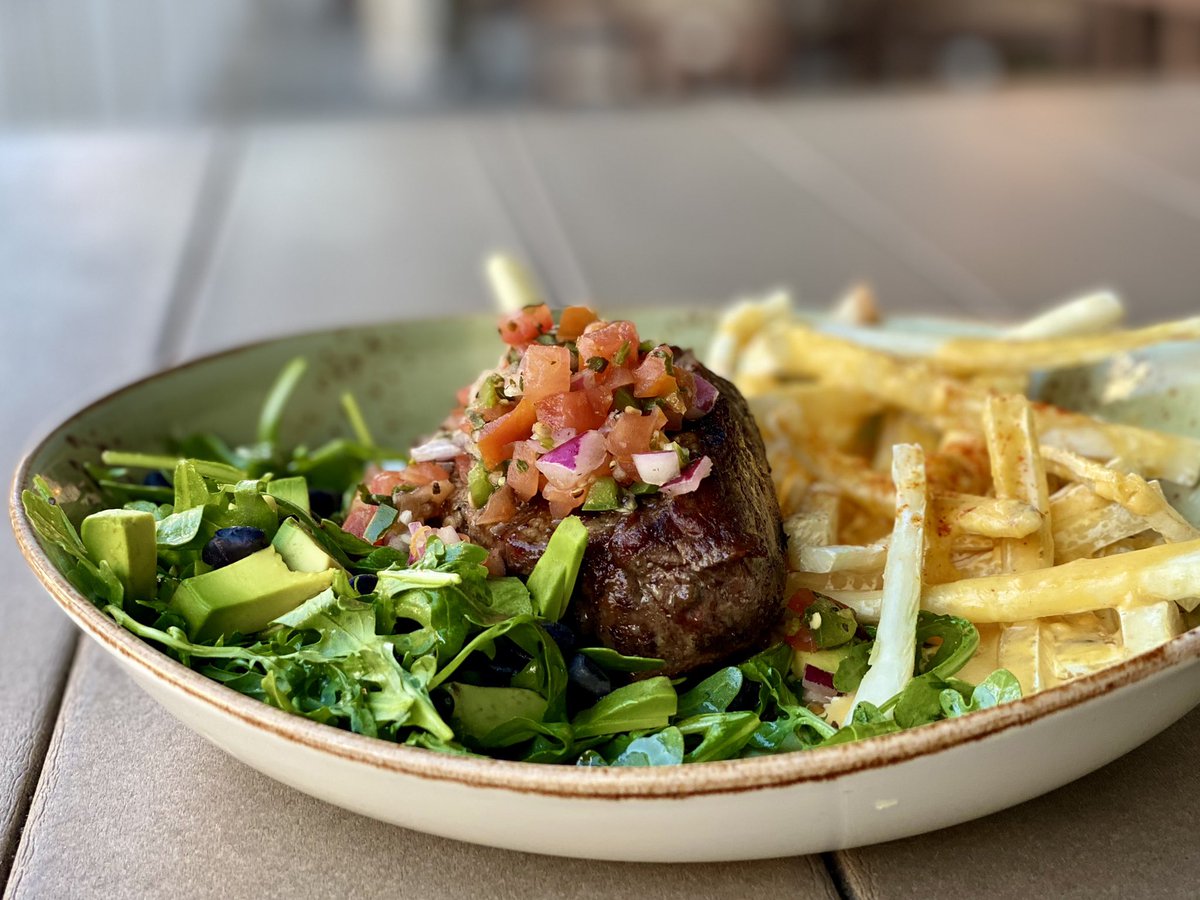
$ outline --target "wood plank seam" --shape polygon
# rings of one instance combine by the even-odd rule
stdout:
[[[775,111],[767,112],[764,106],[737,109],[717,108],[712,113],[715,123],[794,185],[823,205],[870,241],[890,253],[920,277],[941,287],[965,313],[995,317],[1009,312],[1012,306],[990,285],[903,220],[884,202],[865,189],[852,175],[809,143]]]
[[[54,737],[61,726],[61,711],[66,691],[83,636],[78,634],[67,655],[48,703],[42,711],[41,723],[36,731],[35,745],[29,757],[36,762],[23,776],[17,807],[14,811],[5,832],[0,839],[0,884],[7,885],[24,835],[29,813],[51,754]]]
[[[206,156],[195,208],[186,230],[163,318],[150,362],[153,369],[178,361],[179,333],[185,327],[211,253],[214,239],[227,212],[237,167],[241,157],[241,141],[216,139],[210,147]],[[0,883],[5,885],[4,898],[12,894],[20,877],[20,869],[16,864],[25,847],[30,817],[45,782],[51,779],[64,725],[63,713],[73,679],[78,678],[80,647],[86,637],[79,633],[66,659],[59,680],[42,717],[46,723],[53,722],[55,727],[43,729],[47,736],[39,741],[40,746],[31,758],[41,761],[26,774],[20,804],[5,835],[0,835]]]
[[[206,162],[198,193],[198,199],[189,224],[170,291],[166,301],[166,313],[151,364],[157,369],[180,362],[186,338],[192,329],[199,300],[220,235],[231,208],[239,171],[245,155],[246,137],[241,131],[235,130],[215,136]]]

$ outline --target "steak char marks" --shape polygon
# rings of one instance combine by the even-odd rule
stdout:
[[[636,511],[580,514],[589,531],[589,542],[568,614],[574,616],[580,632],[623,654],[661,658],[666,664],[656,674],[677,675],[739,654],[758,645],[779,617],[785,584],[784,548],[781,516],[769,472],[764,446],[745,400],[732,384],[698,365],[694,369],[717,388],[720,396],[712,410],[673,437],[696,459],[708,455],[714,467],[693,492],[671,497],[658,494],[639,497]],[[555,526],[545,502],[539,498],[519,508],[516,518],[502,524],[478,525],[479,512],[471,508],[463,485],[454,505],[471,540],[500,554],[510,574],[528,575],[543,552]]]

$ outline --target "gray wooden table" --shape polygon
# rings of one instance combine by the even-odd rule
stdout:
[[[721,303],[736,294],[789,284],[803,302],[821,306],[855,278],[868,277],[891,309],[1013,318],[1102,283],[1121,290],[1139,321],[1198,312],[1200,289],[1200,87],[1025,90],[989,96],[902,96],[573,116],[536,113],[413,121],[270,126],[238,132],[8,134],[0,138],[1,469],[9,472],[30,440],[85,401],[157,367],[259,337],[342,324],[486,308],[478,261],[491,248],[510,248],[534,262],[559,301]],[[674,867],[566,861],[470,846],[389,827],[324,805],[237,764],[170,719],[73,629],[27,572],[11,540],[0,541],[0,869],[9,897],[451,897],[732,897],[1195,896],[1200,879],[1195,823],[1200,803],[1200,711],[1116,763],[1045,797],[977,822],[913,839],[831,855],[745,864]]]

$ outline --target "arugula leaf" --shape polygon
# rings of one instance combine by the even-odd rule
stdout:
[[[679,728],[668,727],[658,732],[633,739],[623,751],[613,759],[611,765],[623,767],[638,767],[678,765],[684,762],[684,737]]]
[[[102,452],[101,459],[104,464],[110,466],[119,466],[172,472],[178,464],[180,456],[107,450]],[[248,473],[243,469],[220,462],[196,458],[187,458],[187,462],[192,466],[198,474],[222,483],[235,483],[246,478]]]
[[[634,656],[627,656],[606,647],[581,647],[578,652],[586,656],[602,668],[608,671],[623,673],[635,673],[655,670],[661,668],[665,663],[663,659]]]
[[[679,732],[686,737],[698,735],[702,738],[698,745],[683,756],[684,763],[701,762],[735,758],[755,733],[761,724],[758,716],[751,712],[734,712],[730,713],[710,713],[681,720],[676,723]]]
[[[181,549],[192,545],[198,538],[204,518],[205,506],[196,506],[172,514],[156,522],[156,542],[160,548]]]
[[[262,408],[259,419],[257,437],[259,443],[273,449],[278,442],[282,418],[287,404],[293,392],[308,368],[305,358],[297,357],[289,361],[280,372],[269,391]]]
[[[840,663],[833,679],[835,689],[841,693],[851,693],[856,691],[869,667],[869,656],[872,643],[865,641],[852,645],[848,654]]]
[[[185,459],[178,462],[174,471],[174,509],[176,513],[207,504],[209,500],[209,492],[204,480],[192,463]]]
[[[681,720],[707,713],[721,713],[725,712],[741,690],[744,680],[743,672],[737,667],[731,666],[719,670],[706,678],[679,697],[677,715]]]
[[[930,673],[942,678],[948,678],[968,663],[978,648],[980,639],[978,629],[969,620],[947,615],[936,615],[923,611],[919,614],[916,634],[917,652],[916,673],[921,674]],[[937,642],[931,650],[926,647],[932,642]]]
[[[24,490],[21,496],[24,509],[38,534],[57,549],[60,553],[78,560],[88,561],[88,554],[74,526],[62,508],[58,505],[53,491],[41,476],[35,476],[33,481],[34,491]]]
[[[1013,674],[1005,669],[998,669],[993,672],[971,691],[971,701],[966,701],[962,691],[951,688],[944,689],[939,696],[940,708],[946,718],[954,718],[971,712],[996,706],[1002,703],[1020,699],[1022,692],[1019,682]]]
[[[537,729],[529,727],[539,725],[547,707],[547,701],[537,692],[521,688],[503,687],[486,687],[457,683],[447,687],[454,704],[451,720],[462,737],[470,739],[483,747],[499,747],[510,746],[536,736]]]
[[[598,701],[595,705],[578,713],[571,723],[577,738],[664,727],[677,710],[677,695],[668,678],[659,676],[618,688]]]

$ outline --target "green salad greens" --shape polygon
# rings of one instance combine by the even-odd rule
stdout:
[[[854,692],[868,668],[874,633],[826,597],[779,632],[784,639],[741,663],[674,680],[652,674],[662,662],[586,644],[568,625],[571,597],[589,534],[578,517],[563,518],[529,579],[489,576],[486,549],[432,528],[408,550],[374,543],[397,522],[399,512],[382,497],[362,539],[341,529],[346,508],[362,491],[367,465],[398,455],[375,444],[352,397],[342,400],[352,435],[312,449],[280,447],[280,420],[306,366],[290,362],[266,397],[255,442],[233,448],[215,434],[198,435],[173,443],[167,453],[105,452],[101,464],[84,467],[104,501],[96,512],[75,524],[56,501],[57,488],[39,476],[23,495],[25,510],[57,567],[78,590],[122,626],[203,675],[281,710],[356,733],[447,753],[586,766],[652,766],[713,761],[798,751],[895,732],[996,705],[1021,695],[1015,677],[1001,669],[976,686],[955,678],[979,644],[978,631],[964,619],[920,614],[912,678],[898,695],[878,707],[860,703],[840,729],[825,711],[834,698]]]

